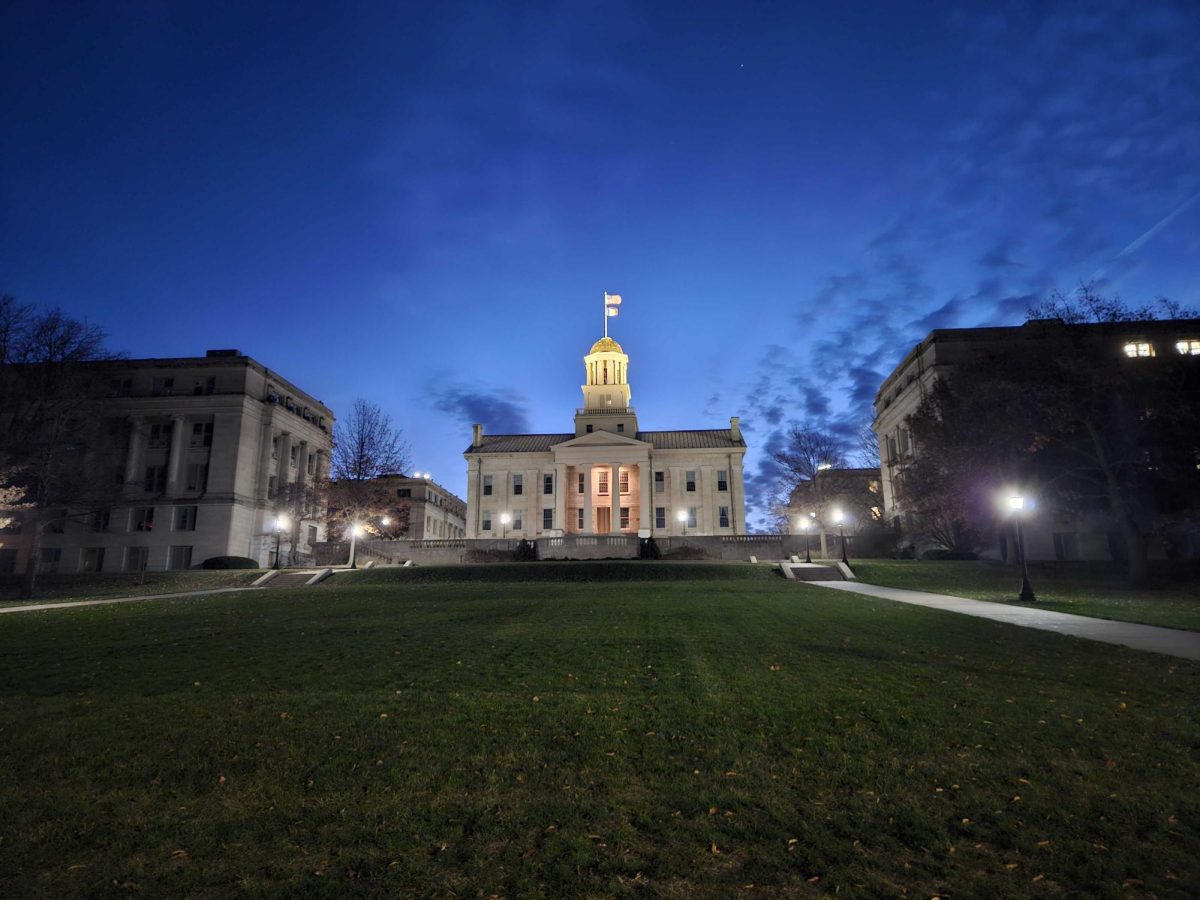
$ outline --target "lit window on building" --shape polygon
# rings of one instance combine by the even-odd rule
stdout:
[[[629,472],[622,469],[619,473],[619,489],[621,494],[627,494],[630,492],[629,477]]]
[[[1152,344],[1148,342],[1129,342],[1124,345],[1124,351],[1126,356],[1131,358],[1146,357],[1152,357],[1156,355]]]
[[[608,472],[602,470],[599,474],[598,494],[603,495],[607,495],[609,491],[609,479]]]
[[[1200,355],[1200,339],[1188,339],[1178,341],[1175,345],[1177,352],[1183,355]]]

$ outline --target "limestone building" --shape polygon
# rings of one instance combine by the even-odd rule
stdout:
[[[728,429],[641,431],[631,399],[627,356],[617,342],[607,336],[596,342],[584,359],[583,406],[576,409],[574,433],[488,435],[476,424],[471,445],[463,452],[468,464],[467,538],[528,538],[591,535],[661,536],[745,534],[743,459],[746,448],[736,416]]]
[[[466,505],[463,500],[427,475],[409,475],[396,474],[382,476],[375,481],[394,493],[397,504],[408,504],[408,515],[407,526],[399,533],[402,538],[410,540],[447,540],[464,538],[466,533]]]
[[[304,557],[315,542],[324,540],[324,525],[295,514],[297,488],[327,476],[332,445],[333,414],[326,406],[274,371],[235,350],[212,350],[205,357],[126,360],[86,364],[98,388],[95,413],[105,424],[89,455],[88,480],[114,485],[102,506],[63,510],[42,534],[41,571],[55,572],[187,569],[215,556],[243,556],[268,566],[274,562],[277,513],[292,512],[288,527],[278,537],[283,552]],[[11,516],[0,530],[0,573],[24,570],[29,540],[19,516]]]

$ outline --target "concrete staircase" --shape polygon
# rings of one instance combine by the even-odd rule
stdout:
[[[324,569],[287,570],[278,570],[273,572],[256,582],[255,586],[270,588],[297,588],[316,585],[332,574],[332,569],[326,568]]]

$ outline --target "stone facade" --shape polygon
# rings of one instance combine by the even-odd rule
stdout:
[[[736,416],[728,429],[640,432],[628,381],[628,357],[617,342],[607,337],[596,342],[585,357],[584,405],[575,411],[575,433],[487,435],[476,424],[471,445],[463,452],[468,464],[467,538],[558,538],[565,535],[631,535],[635,536],[730,535],[745,534],[743,459],[746,448]]]
[[[426,476],[409,476],[397,474],[383,476],[375,481],[393,492],[398,504],[409,503],[408,528],[400,533],[401,537],[410,540],[443,540],[464,538],[466,533],[466,503],[447,489]]]
[[[232,351],[209,351],[206,357],[128,360],[88,364],[108,396],[97,400],[96,414],[105,419],[108,444],[94,449],[88,478],[117,480],[112,503],[100,509],[73,510],[59,532],[42,535],[42,570],[59,572],[186,569],[215,556],[247,556],[266,566],[274,562],[276,517],[293,486],[327,478],[332,442],[333,414],[325,405],[253,359]],[[288,528],[277,536],[282,550],[307,554],[313,544],[324,540],[324,525],[293,516]],[[23,571],[27,540],[20,534],[0,534],[0,571]]]

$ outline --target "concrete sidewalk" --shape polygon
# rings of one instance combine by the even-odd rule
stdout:
[[[1054,632],[1192,660],[1200,660],[1200,633],[1153,626],[1100,619],[1040,609],[957,597],[953,596],[852,582],[807,582],[813,586],[856,593],[868,596],[974,616],[1015,625]]]
[[[263,589],[250,586],[241,587],[219,588],[212,589],[139,596],[110,598],[102,598],[93,600],[71,601],[52,603],[30,604],[5,607],[0,607],[0,614],[35,611],[133,602],[162,599],[180,598]]]

